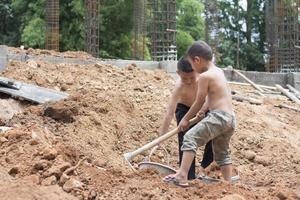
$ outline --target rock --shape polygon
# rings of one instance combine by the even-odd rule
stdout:
[[[15,167],[11,168],[8,172],[8,174],[14,177],[20,172],[19,169],[19,167]]]
[[[284,200],[288,199],[287,195],[285,194],[281,191],[279,193],[278,192],[276,196],[280,199],[278,200]]]
[[[71,123],[75,121],[75,120],[74,116],[78,115],[79,111],[77,107],[74,107],[66,105],[62,102],[50,105],[48,105],[44,110],[44,115],[50,117],[55,120],[64,122],[65,123]],[[59,89],[60,91],[60,88]]]
[[[226,197],[221,198],[221,200],[246,200],[244,197],[238,194],[232,194],[228,195],[224,196]]]
[[[58,153],[55,149],[51,148],[47,148],[43,151],[43,155],[42,158],[48,160],[54,160],[56,157]]]
[[[62,174],[67,168],[71,167],[71,164],[67,162],[65,162],[61,164],[56,166],[52,166],[47,172],[46,174],[45,172],[45,176],[48,176],[46,177],[54,175],[55,176],[58,178],[60,178]]]
[[[66,183],[70,178],[68,175],[64,174],[62,174],[59,181],[61,183],[59,184],[63,184],[62,185]]]
[[[88,200],[95,200],[97,196],[97,192],[95,190],[91,190],[88,195]]]
[[[83,183],[73,178],[72,178],[66,182],[63,186],[63,190],[67,192],[71,192],[71,191],[76,189],[76,190],[80,189],[78,190],[82,190],[84,185]]]
[[[244,155],[247,159],[251,161],[254,160],[255,156],[256,158],[256,153],[253,151],[250,150],[243,152]]]
[[[34,68],[38,68],[38,64],[33,60],[29,60],[28,62],[27,60],[27,63],[30,67],[36,69]]]
[[[37,171],[44,170],[48,169],[51,164],[49,161],[45,160],[41,160],[37,162],[33,165],[33,171]]]
[[[254,162],[259,163],[257,164],[262,164],[264,166],[268,166],[272,163],[271,162],[270,158],[263,156],[256,156],[254,160]]]
[[[0,143],[3,143],[8,141],[9,140],[4,137],[0,137]]]
[[[29,141],[30,146],[31,145],[35,145],[39,144],[39,141],[37,139],[33,139]]]
[[[40,182],[40,177],[37,175],[29,175],[31,176],[27,176],[22,179],[24,180],[35,184],[39,184]]]
[[[46,186],[55,185],[57,182],[57,178],[55,176],[51,176],[47,178],[42,181],[41,185]]]
[[[93,161],[93,163],[92,164],[99,167],[106,167],[108,162],[107,160],[100,159],[98,160]]]

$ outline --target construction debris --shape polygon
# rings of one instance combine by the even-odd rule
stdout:
[[[291,93],[283,88],[283,87],[277,84],[276,85],[275,84],[276,88],[290,99],[295,102],[295,103],[300,104],[300,100],[292,93]]]
[[[245,97],[240,95],[233,95],[232,98],[237,101],[244,102],[242,101],[246,101],[252,104],[259,105],[261,105],[263,102],[257,99],[249,97]]]
[[[291,92],[293,92],[298,99],[300,99],[300,92],[296,89],[290,85],[288,83],[287,86]]]
[[[9,79],[4,77],[0,77],[0,92],[3,93],[10,95],[13,97],[21,98],[35,103],[39,103],[41,104],[52,101],[57,101],[68,97],[68,94],[63,92],[57,91],[50,89],[40,87],[35,85],[17,81],[12,79]]]
[[[275,107],[284,108],[292,110],[298,112],[300,112],[300,109],[294,107],[284,104],[278,104],[280,105],[276,105]]]
[[[264,92],[264,90],[257,85],[252,81],[249,79],[244,75],[237,70],[233,69],[233,71],[246,81],[256,89],[261,92]],[[260,96],[265,96],[263,94]]]

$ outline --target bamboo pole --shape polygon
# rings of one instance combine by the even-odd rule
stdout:
[[[274,107],[284,108],[298,112],[300,112],[300,109],[294,107],[284,104],[280,104]]]
[[[251,84],[247,83],[238,82],[228,81],[229,84],[239,85],[244,86],[251,86]],[[275,87],[263,85],[257,84],[256,85],[262,88],[274,90],[277,90],[277,88]]]
[[[250,84],[256,89],[261,92],[264,92],[264,90],[257,85],[252,81],[249,79],[243,74],[237,70],[233,69],[233,71],[246,81]]]
[[[276,85],[275,84],[276,88],[290,99],[296,103],[300,104],[300,100],[293,94],[286,90],[281,86],[277,84]]]
[[[257,99],[248,97],[244,97],[240,95],[233,95],[232,98],[237,101],[246,101],[250,103],[250,104],[261,105],[263,102]]]
[[[296,89],[290,85],[288,83],[287,86],[288,87],[290,91],[294,93],[296,97],[300,99],[300,92]]]

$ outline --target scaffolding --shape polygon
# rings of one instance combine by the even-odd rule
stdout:
[[[49,50],[52,50],[59,51],[59,0],[49,0],[47,1],[46,2],[46,27],[45,40],[46,38],[45,44],[45,48]]]
[[[150,18],[151,20],[149,30],[151,41],[151,51],[152,59],[157,61],[170,60],[177,60],[176,36],[176,0],[149,0],[149,6],[151,11],[150,14]]]
[[[134,35],[133,40],[133,47],[132,58],[138,60],[143,60],[145,59],[145,55],[146,35],[146,22],[145,18],[146,14],[146,0],[133,0],[133,28],[134,26],[133,35]]]
[[[266,70],[272,72],[300,72],[300,0],[292,0],[288,1],[284,0],[268,0],[266,3],[266,33],[267,41],[268,59],[266,65]]]
[[[99,57],[99,16],[100,0],[85,0],[86,12],[85,20],[86,30],[86,34],[85,51],[89,53],[95,57]]]

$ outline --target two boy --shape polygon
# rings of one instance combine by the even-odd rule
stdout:
[[[182,57],[177,64],[177,73],[179,77],[178,81],[176,83],[175,88],[172,93],[171,97],[168,103],[167,110],[161,126],[158,131],[160,135],[162,135],[167,132],[171,122],[175,113],[177,124],[178,126],[182,119],[189,110],[191,106],[195,100],[198,88],[197,81],[199,75],[193,70],[190,64],[187,59]],[[201,171],[205,171],[203,170],[210,165],[213,161],[212,143],[210,141],[206,144],[201,165]],[[183,140],[185,132],[181,131],[178,135],[179,157],[179,164],[181,164],[182,160],[183,151],[181,151],[181,147],[183,143]],[[196,178],[195,171],[195,158],[193,161],[189,169],[188,176],[189,181]],[[207,108],[203,107],[202,113],[207,113]]]
[[[214,159],[219,166],[220,166],[223,177],[226,181],[231,181],[232,173],[232,163],[230,158],[229,145],[230,139],[234,132],[236,122],[232,104],[231,92],[225,77],[223,71],[214,65],[212,61],[212,50],[204,41],[198,41],[190,46],[187,52],[187,56],[189,63],[191,63],[193,70],[199,74],[197,82],[197,94],[191,107],[180,122],[178,128],[183,131],[187,129],[189,124],[189,120],[197,114],[203,114],[203,109],[202,108],[207,106],[210,112],[206,117],[189,130],[187,132],[184,136],[183,144],[182,144],[181,149],[183,153],[182,161],[179,169],[176,174],[170,175],[164,178],[164,182],[172,183],[181,186],[188,186],[188,172],[196,154],[197,148],[204,145],[211,140],[214,154]]]

